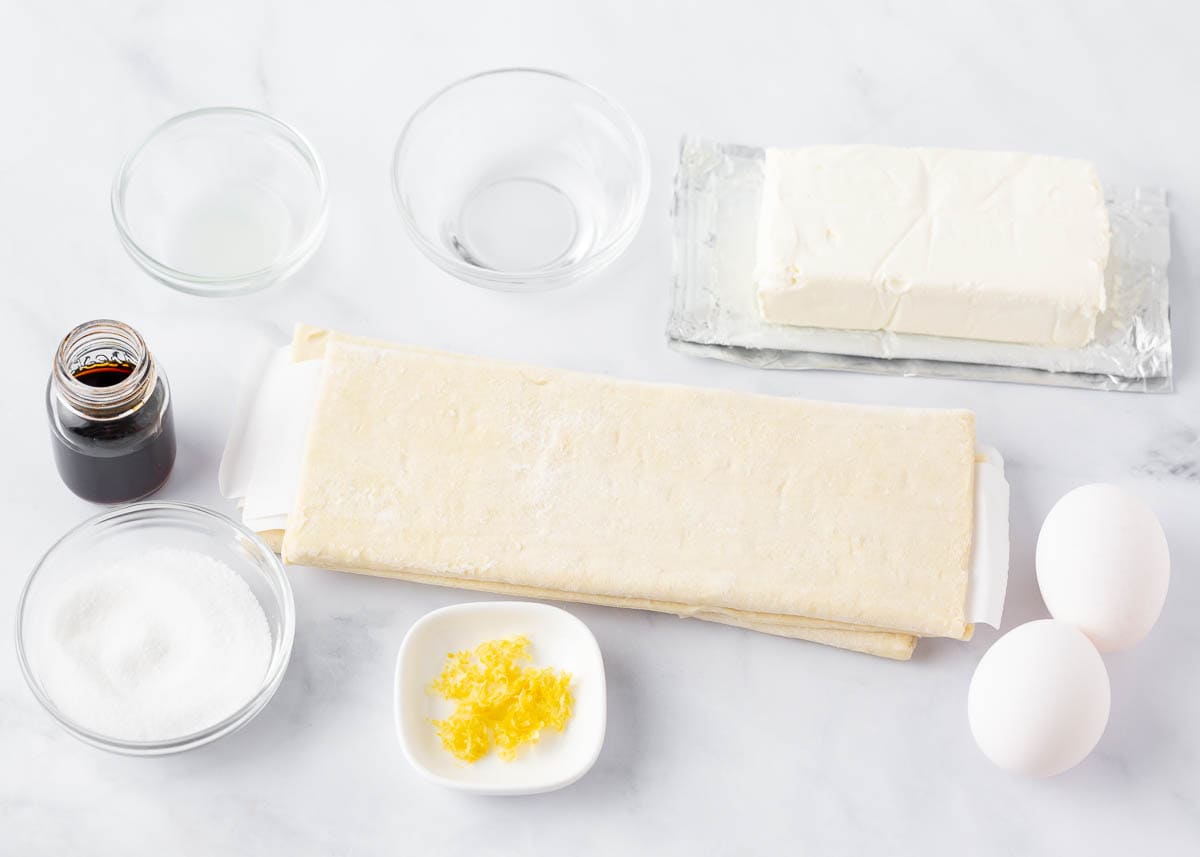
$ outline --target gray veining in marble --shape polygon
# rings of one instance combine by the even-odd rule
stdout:
[[[927,2],[673,4],[661,2],[359,3],[228,0],[99,4],[7,0],[0,29],[0,68],[7,122],[0,140],[0,317],[5,334],[5,454],[0,471],[0,530],[7,550],[0,613],[11,617],[24,576],[53,538],[94,510],[67,493],[54,476],[40,402],[50,353],[64,331],[84,318],[112,314],[141,328],[172,377],[180,429],[179,468],[161,496],[223,508],[215,473],[238,382],[256,350],[300,320],[451,349],[642,378],[817,398],[974,408],[982,438],[1005,452],[1012,484],[1013,570],[1005,627],[1045,615],[1032,576],[1037,525],[1058,496],[1084,481],[1116,481],[1143,496],[1162,518],[1175,560],[1171,591],[1159,626],[1139,648],[1107,657],[1114,694],[1110,725],[1096,753],[1073,772],[1045,782],[1016,779],[991,768],[974,747],[964,716],[972,667],[997,633],[982,628],[970,644],[928,640],[906,665],[669,617],[571,605],[596,633],[609,668],[609,733],[591,774],[562,793],[508,800],[471,798],[434,788],[409,769],[394,739],[390,706],[393,659],[406,629],[427,610],[473,597],[446,590],[307,569],[293,572],[299,614],[295,658],[274,702],[244,731],[187,755],[146,761],[107,755],[74,741],[41,712],[20,678],[11,645],[0,646],[0,856],[54,855],[703,854],[1115,855],[1200,853],[1200,441],[1200,171],[1196,8],[1175,2]],[[761,373],[673,354],[663,341],[670,270],[668,195],[682,132],[750,143],[875,142],[1020,149],[1089,157],[1112,183],[1169,189],[1177,393],[1161,397],[839,374]],[[655,177],[646,223],[626,256],[596,280],[549,295],[520,296],[486,293],[452,280],[424,260],[403,234],[387,183],[391,146],[409,112],[443,83],[476,70],[514,63],[560,68],[598,85],[625,104],[647,135]],[[109,184],[119,159],[153,126],[175,113],[218,103],[268,109],[304,131],[324,157],[332,186],[330,233],[309,266],[287,287],[238,300],[205,303],[157,287],[123,255],[108,213]]]

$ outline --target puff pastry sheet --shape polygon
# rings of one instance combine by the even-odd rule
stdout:
[[[281,543],[285,561],[471,589],[663,611],[900,659],[910,657],[916,636],[969,637],[965,613],[972,539],[975,432],[970,412],[851,406],[636,382],[387,345],[301,327],[292,346],[294,359],[325,358],[295,504]]]

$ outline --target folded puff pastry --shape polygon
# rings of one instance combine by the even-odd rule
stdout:
[[[294,360],[325,358],[297,494],[281,544],[285,561],[506,594],[663,611],[905,660],[919,636],[970,637],[965,615],[972,538],[975,437],[970,412],[844,405],[636,382],[395,346],[301,326],[292,345]]]

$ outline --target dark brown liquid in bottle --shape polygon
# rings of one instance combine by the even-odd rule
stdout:
[[[87,366],[73,373],[74,378],[91,387],[108,387],[116,385],[127,378],[136,368],[134,364],[126,362],[110,361],[111,362],[98,363]]]
[[[62,436],[53,432],[55,458],[60,475],[66,485],[78,496],[96,503],[116,503],[137,499],[153,492],[165,481],[173,466],[176,446],[171,408],[162,409],[167,391],[160,378],[148,399],[129,415],[110,421],[100,421],[69,415],[61,419]],[[73,373],[74,378],[91,387],[113,387],[127,378],[136,367],[131,363],[109,362],[89,365]]]

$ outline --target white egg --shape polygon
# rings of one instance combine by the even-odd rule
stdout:
[[[998,766],[1009,771],[1039,777],[1054,776],[1081,762],[1097,744],[1107,724],[1110,706],[1110,684],[1100,653],[1085,635],[1071,625],[1055,620],[1039,620],[1017,627],[1000,638],[981,658],[971,682],[968,695],[968,718],[974,738],[985,755]]]
[[[1102,652],[1121,650],[1137,644],[1148,634],[1161,612],[1168,586],[1170,563],[1168,546],[1161,525],[1151,510],[1141,500],[1112,484],[1091,484],[1069,491],[1051,510],[1043,524],[1036,548],[1037,581],[1050,615],[1080,628]]]

